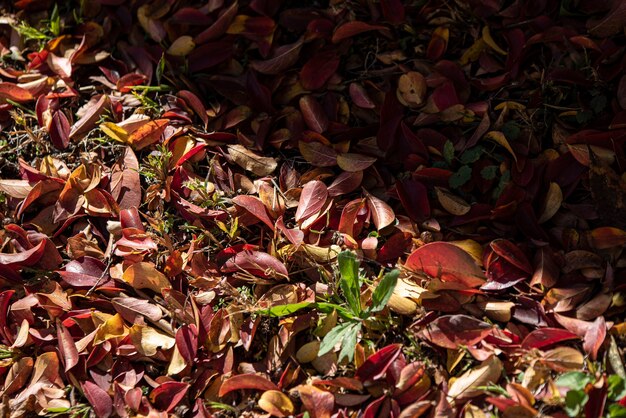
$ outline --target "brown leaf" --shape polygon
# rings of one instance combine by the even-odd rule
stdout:
[[[84,114],[72,127],[70,131],[69,138],[72,139],[81,138],[94,128],[99,119],[110,106],[111,102],[107,95],[103,95],[95,102],[90,102]]]
[[[480,395],[485,391],[478,388],[493,384],[497,384],[502,372],[503,368],[501,361],[494,355],[493,355],[484,361],[477,367],[467,371],[462,375],[450,383],[448,390],[448,400],[451,404],[460,403],[464,401]]]
[[[277,162],[274,158],[259,156],[242,145],[236,144],[227,146],[230,156],[236,164],[248,171],[252,172],[258,176],[266,176],[272,173],[277,168]]]
[[[358,172],[364,170],[369,167],[376,162],[377,158],[361,154],[355,153],[341,153],[337,155],[337,163],[340,168],[348,172]]]

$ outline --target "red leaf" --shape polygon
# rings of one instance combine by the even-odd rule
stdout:
[[[15,294],[15,290],[6,290],[0,293],[0,332],[2,335],[3,342],[7,345],[13,344],[13,335],[11,331],[7,325],[7,318],[10,301],[11,297]]]
[[[65,373],[79,363],[79,354],[75,343],[68,329],[67,329],[57,317],[57,322],[56,326],[57,332],[57,337],[59,344],[59,351],[60,357],[65,366]]]
[[[339,222],[338,231],[348,235],[355,238],[354,228],[358,213],[365,207],[365,199],[356,199],[346,204],[342,210],[341,217]]]
[[[317,90],[324,86],[329,79],[336,71],[340,63],[340,59],[335,51],[330,50],[316,53],[303,67],[300,73],[300,79],[303,87],[307,90]]]
[[[377,380],[382,377],[395,359],[401,354],[402,344],[393,344],[385,347],[368,357],[364,363],[358,368],[354,376],[363,382],[370,380]]]
[[[108,393],[97,385],[89,381],[86,381],[81,384],[85,396],[93,408],[97,417],[107,418],[113,414],[113,403],[111,398]]]
[[[183,325],[176,333],[176,345],[181,355],[188,364],[192,364],[195,360],[198,347],[198,331],[194,323],[189,325]]]
[[[403,3],[401,0],[381,0],[381,5],[384,18],[389,22],[393,24],[398,24],[402,23],[405,19],[405,11]]]
[[[228,273],[245,271],[251,274],[266,278],[286,279],[288,276],[288,272],[284,264],[274,257],[268,254],[263,252],[246,250],[239,252],[234,256],[228,259],[221,268],[222,272]]]
[[[277,48],[273,57],[264,61],[252,61],[250,64],[252,68],[263,74],[277,75],[286,70],[297,62],[304,41],[300,38],[299,40],[291,44],[281,46]]]
[[[240,195],[233,198],[232,201],[237,205],[241,207],[250,213],[269,227],[273,232],[274,228],[274,223],[267,213],[267,209],[263,203],[258,197],[244,195]]]
[[[109,185],[109,189],[112,196],[118,204],[120,209],[127,209],[140,206],[142,202],[142,194],[140,182],[139,164],[135,154],[130,147],[126,147],[123,154],[116,162],[111,171],[111,181]]]
[[[592,360],[596,361],[598,352],[604,341],[606,337],[606,324],[605,320],[603,316],[596,317],[596,319],[587,330],[583,339],[583,349],[588,353]]]
[[[299,150],[306,161],[317,167],[326,167],[335,166],[337,163],[337,152],[331,147],[316,141],[311,142],[299,141]]]
[[[439,346],[450,349],[456,349],[460,346],[472,346],[481,341],[491,333],[493,327],[487,323],[465,315],[450,315],[448,316],[443,316],[428,324],[426,328],[419,333],[420,337],[425,339]]]
[[[494,252],[505,259],[516,267],[531,275],[533,273],[533,269],[526,255],[513,243],[505,239],[497,239],[489,243]]]
[[[375,103],[371,99],[362,85],[355,82],[350,84],[349,89],[350,98],[355,105],[362,108],[371,109],[375,108]]]
[[[575,334],[566,330],[558,328],[540,328],[529,333],[522,342],[521,346],[525,349],[530,349],[534,348],[541,349],[561,342],[580,338]]]
[[[28,250],[10,254],[4,253],[0,253],[0,264],[7,266],[19,267],[26,266],[31,266],[37,263],[42,257],[46,246],[47,240],[41,240],[37,245],[32,248]]]
[[[238,3],[236,0],[227,8],[222,11],[216,21],[210,26],[194,38],[194,42],[197,44],[201,44],[218,38],[226,32],[237,13],[238,9]]]
[[[13,83],[7,82],[0,82],[0,103],[6,103],[7,99],[18,103],[22,103],[34,100],[34,98],[31,93],[27,90]]]
[[[242,390],[249,389],[265,391],[270,390],[279,390],[277,386],[266,378],[256,374],[248,373],[250,374],[242,374],[233,376],[223,382],[219,390],[218,396],[222,397],[228,393],[235,390]]]
[[[208,116],[205,107],[199,98],[193,93],[187,90],[181,90],[176,94],[181,97],[198,116],[202,121],[205,127],[207,126],[208,122]]]
[[[403,179],[396,184],[396,189],[401,202],[406,212],[411,219],[415,221],[422,221],[430,217],[430,206],[428,196],[428,191],[422,182],[411,179]]]
[[[177,406],[185,396],[190,386],[189,384],[183,382],[169,381],[161,384],[150,393],[150,401],[160,410],[168,412]]]
[[[60,111],[56,111],[53,115],[51,121],[49,129],[50,138],[54,146],[58,149],[62,150],[68,147],[69,141],[70,127],[69,122],[67,118],[64,113]]]
[[[367,23],[359,21],[352,21],[343,24],[337,28],[332,37],[332,43],[338,43],[345,39],[358,35],[365,32],[376,30],[380,30],[389,31],[385,26],[377,25],[371,25]]]
[[[299,102],[299,106],[305,122],[309,129],[313,131],[321,134],[328,128],[329,122],[328,117],[319,102],[311,95],[307,95],[300,98]]]
[[[295,221],[298,222],[307,218],[316,213],[322,209],[328,197],[328,190],[324,183],[318,180],[314,180],[305,184],[302,190],[295,216]]]
[[[473,258],[466,252],[457,246],[446,242],[434,242],[425,245],[414,251],[408,258],[404,267],[414,271],[422,271],[432,277],[436,277],[445,282],[457,282],[469,288],[477,287],[483,284],[485,279],[484,273],[476,264]]]
[[[363,178],[363,171],[358,171],[356,172],[343,172],[337,176],[333,182],[328,187],[328,191],[329,197],[334,197],[342,195],[347,194],[355,190],[361,185]]]
[[[65,265],[64,269],[57,272],[65,282],[72,286],[88,288],[104,284],[109,280],[109,276],[105,271],[105,265],[98,259],[89,256],[85,256],[71,261]]]

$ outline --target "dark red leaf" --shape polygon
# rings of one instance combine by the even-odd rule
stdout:
[[[375,353],[367,358],[365,362],[358,368],[355,374],[356,378],[363,382],[370,380],[376,380],[380,379],[391,365],[391,363],[401,354],[402,344],[391,344],[379,350]]]
[[[174,381],[169,381],[161,384],[150,393],[150,400],[158,409],[167,412],[169,412],[179,404],[185,396],[190,386],[187,383]]]

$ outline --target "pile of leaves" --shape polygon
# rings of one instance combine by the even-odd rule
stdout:
[[[83,1],[20,0],[6,5],[0,17],[0,358],[0,408],[3,417],[49,416],[88,417],[246,416],[353,417],[626,417],[626,372],[623,359],[626,339],[626,71],[626,2],[619,0],[412,0],[302,2],[282,0],[105,0]]]

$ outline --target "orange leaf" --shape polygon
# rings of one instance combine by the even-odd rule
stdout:
[[[128,136],[128,143],[136,150],[140,150],[159,141],[166,128],[169,123],[169,119],[156,119],[145,124]]]

